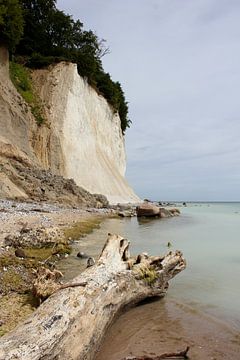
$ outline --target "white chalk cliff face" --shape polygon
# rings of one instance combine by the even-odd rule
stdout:
[[[73,178],[78,185],[83,187],[92,193],[100,193],[107,196],[110,203],[138,202],[140,200],[129,186],[124,177],[126,166],[124,139],[122,135],[119,116],[112,109],[104,98],[98,95],[96,91],[88,85],[86,81],[78,75],[77,66],[71,63],[61,63],[46,70],[35,71],[33,77],[41,97],[45,104],[50,130],[50,136],[48,142],[48,159],[43,166],[51,168],[53,172],[68,178]]]

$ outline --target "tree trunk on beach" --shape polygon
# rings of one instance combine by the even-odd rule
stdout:
[[[164,296],[168,287],[168,281],[185,268],[186,264],[180,252],[170,253],[165,256],[157,256],[151,257],[144,253],[134,258],[130,258],[129,251],[129,242],[120,236],[110,234],[97,263],[93,266],[88,268],[73,281],[81,285],[57,290],[22,324],[10,333],[0,339],[0,360],[35,360],[52,359],[71,360],[76,359],[87,360],[94,359],[96,352],[107,329],[115,317],[124,307],[135,304],[144,299],[155,296]]]

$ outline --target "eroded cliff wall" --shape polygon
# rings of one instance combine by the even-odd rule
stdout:
[[[45,70],[34,71],[32,75],[35,86],[43,102],[46,115],[46,123],[38,128],[29,108],[13,86],[7,75],[7,61],[1,60],[0,73],[0,142],[2,157],[6,151],[6,143],[15,154],[14,159],[18,156],[31,165],[51,170],[54,174],[74,179],[77,184],[92,193],[99,193],[105,195],[111,203],[138,202],[139,200],[124,178],[126,165],[124,139],[122,135],[119,116],[114,112],[105,99],[101,96],[81,78],[78,74],[76,65],[71,63],[60,63]]]
[[[31,113],[30,109],[16,89],[9,78],[9,71],[8,52],[4,47],[0,47],[0,155],[13,156],[19,158],[28,159],[29,162],[36,160],[36,158],[31,144],[33,133],[37,132],[36,122]]]
[[[46,70],[39,70],[34,72],[33,78],[42,99],[46,105],[48,121],[51,125],[51,137],[49,151],[49,163],[52,170],[76,181],[76,183],[89,191],[106,195],[111,203],[122,202],[135,202],[139,200],[124,178],[126,166],[124,139],[121,131],[120,118],[112,109],[104,98],[98,95],[94,89],[82,78],[78,74],[76,65],[71,63],[61,63]]]

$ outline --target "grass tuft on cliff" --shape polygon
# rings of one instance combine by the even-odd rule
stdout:
[[[41,100],[35,92],[33,87],[31,77],[30,70],[20,64],[14,62],[10,62],[9,70],[11,79],[17,90],[29,105],[32,113],[35,118],[37,123],[39,126],[44,122],[44,118],[42,114],[43,112],[41,104]]]

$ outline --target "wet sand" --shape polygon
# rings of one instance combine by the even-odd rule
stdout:
[[[119,318],[111,327],[108,332],[97,356],[95,360],[120,360],[127,356],[146,355],[150,355],[155,356],[165,352],[184,350],[186,346],[190,346],[189,357],[192,360],[235,360],[240,359],[240,332],[233,331],[227,325],[205,315],[188,306],[175,302],[167,297],[153,302],[143,304],[136,307],[123,314]]]

